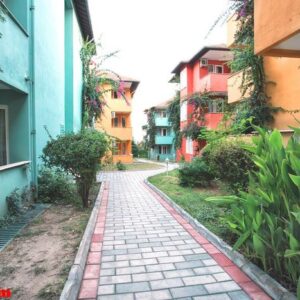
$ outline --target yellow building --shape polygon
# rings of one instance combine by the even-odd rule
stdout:
[[[104,108],[104,112],[101,118],[95,121],[95,128],[98,130],[104,131],[111,137],[113,141],[112,150],[113,148],[112,157],[114,163],[120,161],[123,163],[130,163],[133,161],[132,150],[132,139],[133,141],[131,119],[132,105],[132,99],[137,87],[139,83],[138,81],[125,77],[120,77],[123,92],[118,92],[111,90],[111,86],[107,85],[102,87],[105,91],[105,100],[107,105]]]
[[[275,1],[269,0],[255,0],[255,13],[254,17],[255,23],[254,35],[255,39],[255,50],[257,54],[264,55],[264,67],[266,76],[267,84],[266,92],[273,107],[280,107],[288,111],[295,111],[300,109],[300,38],[299,34],[300,30],[300,2],[292,0],[279,0]],[[274,115],[273,128],[279,129],[282,133],[286,142],[293,131],[289,126],[300,127],[296,119],[300,120],[300,113],[279,112]],[[240,89],[242,77],[241,71],[230,76],[228,80],[228,103],[240,102],[247,94],[243,98]],[[228,37],[227,41],[228,47],[235,47],[239,45],[234,45],[234,35],[236,31],[237,23],[234,16],[227,23],[228,29],[227,33]]]

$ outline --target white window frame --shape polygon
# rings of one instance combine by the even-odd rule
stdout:
[[[219,74],[223,74],[224,72],[224,66],[222,65],[214,65],[214,73]],[[218,73],[217,71],[217,67],[221,67],[222,71],[222,73]]]
[[[187,102],[186,100],[181,103],[180,112],[180,120],[181,122],[186,121],[187,121]]]
[[[9,119],[8,112],[8,106],[6,105],[0,105],[0,109],[4,110],[5,120],[5,127],[6,143],[6,164],[7,166],[10,162],[9,149],[9,129],[8,131],[9,122],[8,117]]]
[[[187,154],[191,154],[192,156],[193,152],[193,140],[190,138],[186,138],[186,152]]]

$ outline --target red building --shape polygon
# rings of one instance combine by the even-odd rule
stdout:
[[[207,92],[212,92],[218,101],[213,101],[207,108],[204,115],[204,126],[208,129],[214,129],[217,127],[223,116],[223,105],[220,106],[220,99],[227,99],[227,80],[230,74],[230,69],[226,63],[231,60],[233,56],[229,49],[222,45],[219,46],[205,46],[193,57],[188,61],[180,62],[172,72],[175,76],[180,78],[180,87],[181,109],[180,117],[181,124],[180,128],[182,130],[191,123],[196,121],[193,115],[196,107],[189,100],[193,96]],[[183,156],[186,161],[191,161],[193,157],[197,156],[205,145],[205,141],[194,141],[190,138],[183,138],[181,147],[177,152],[177,160],[180,160]]]

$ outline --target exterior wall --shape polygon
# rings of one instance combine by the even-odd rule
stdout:
[[[300,63],[300,59],[292,58],[288,58],[264,57],[264,63],[267,80],[276,83],[274,84],[270,83],[267,87],[267,95],[271,98],[271,102],[274,107],[281,107],[287,110],[300,110],[300,103],[299,99],[300,91],[300,68],[299,70]],[[300,120],[300,113],[295,114],[294,116],[285,112],[280,112],[275,115],[275,121],[272,127],[282,130],[290,130],[289,126],[300,127],[294,117]]]
[[[265,57],[264,60],[264,66],[267,80],[269,83],[267,86],[267,94],[270,98],[270,102],[273,107],[281,107],[287,110],[293,111],[294,110],[300,109],[299,97],[300,91],[300,71],[299,67],[300,63],[300,59],[294,58],[287,58]],[[279,112],[274,115],[275,120],[274,121],[273,127],[283,131],[290,130],[289,126],[300,127],[294,117],[299,120],[300,118],[300,113],[293,114],[294,116],[286,112]],[[236,73],[228,80],[228,103],[239,102],[243,98],[240,90],[241,80],[241,73]],[[249,96],[249,92],[244,96],[245,97]]]
[[[0,170],[0,180],[1,184],[0,195],[0,217],[3,217],[7,212],[6,197],[12,193],[16,188],[21,190],[29,185],[30,181],[30,173],[28,165],[24,165],[22,166],[5,170]]]
[[[34,62],[35,72],[34,76],[35,84],[34,96],[35,102],[36,157],[40,156],[43,148],[46,144],[49,138],[44,128],[46,126],[53,138],[64,130],[65,118],[64,108],[65,104],[64,98],[65,92],[64,87],[65,83],[64,45],[64,1],[57,0],[53,0],[49,6],[49,2],[42,0],[35,0],[35,5],[34,16],[35,20],[34,33]]]
[[[275,1],[271,0],[254,0],[254,16],[255,20],[254,25],[255,47],[255,51],[257,54],[268,55],[292,57],[300,57],[300,48],[299,44],[300,38],[300,17],[299,19],[300,11],[300,2],[293,0],[279,0]],[[297,39],[292,40],[296,35],[297,33],[298,35]],[[290,43],[285,41],[290,38],[291,38]],[[283,42],[286,43],[279,44]]]

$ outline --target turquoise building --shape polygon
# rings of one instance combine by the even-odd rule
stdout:
[[[155,132],[155,143],[154,147],[149,150],[149,159],[154,160],[161,161],[165,161],[167,158],[171,161],[175,161],[176,156],[176,152],[174,146],[174,138],[175,136],[168,118],[168,114],[167,109],[169,102],[165,102],[152,108],[154,112]]]
[[[82,110],[82,69],[80,57],[80,51],[83,40],[92,39],[93,35],[87,0],[0,0],[1,10],[5,11],[4,22],[0,22],[0,162],[0,217],[7,213],[6,198],[15,188],[22,189],[27,186],[37,183],[39,160],[42,150],[49,138],[47,131],[54,137],[65,131],[77,131],[81,128]]]

